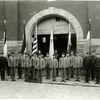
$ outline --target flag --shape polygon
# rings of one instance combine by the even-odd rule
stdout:
[[[70,23],[69,21],[68,29],[69,33],[68,38],[67,51],[70,52],[71,50],[71,28]]]
[[[51,31],[50,37],[50,41],[49,54],[52,59],[53,57],[54,52],[54,48],[53,37],[53,31],[54,31],[52,26]]]
[[[86,51],[90,51],[89,52],[90,54],[91,50],[90,52],[91,40],[91,25],[89,21],[88,23],[88,31],[86,39]],[[88,49],[88,50],[87,50],[87,49]]]
[[[87,34],[86,40],[90,40],[90,29]]]
[[[6,34],[6,28],[4,31],[4,44],[3,48],[4,56],[7,57],[7,47]]]
[[[35,27],[34,37],[33,37],[32,50],[32,54],[36,53],[38,50],[37,37],[37,24]]]
[[[90,40],[91,36],[90,38],[91,32],[91,25],[89,21],[88,24],[88,31],[86,39],[87,41],[91,41]]]
[[[26,39],[25,26],[25,22],[24,24],[24,31],[23,38],[23,42],[21,52],[23,55],[26,50]]]

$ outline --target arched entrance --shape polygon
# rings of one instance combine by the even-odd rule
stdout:
[[[32,52],[32,31],[36,24],[45,17],[48,16],[53,15],[56,16],[54,15],[59,16],[60,16],[64,19],[69,21],[73,27],[75,31],[77,38],[77,40],[82,39],[83,39],[83,31],[81,27],[81,26],[78,21],[75,17],[73,17],[75,16],[70,13],[64,10],[52,7],[49,8],[38,13],[31,18],[27,24],[25,28],[26,32],[26,39],[28,46],[28,51]]]
[[[38,46],[38,50],[41,50],[41,53],[45,56],[48,51],[49,53],[50,40],[50,36],[51,32],[53,32],[53,36],[54,50],[58,51],[57,52],[60,57],[62,52],[66,53],[68,44],[69,28],[69,21],[66,20],[60,16],[54,15],[49,15],[51,16],[47,16],[38,22],[37,27],[37,34]],[[75,52],[76,52],[77,45],[75,44],[77,44],[76,41],[76,33],[72,25],[70,24],[71,40],[71,50]],[[34,30],[33,32],[33,38],[34,36]]]

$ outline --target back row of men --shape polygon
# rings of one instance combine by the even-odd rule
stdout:
[[[7,74],[10,75],[12,81],[15,81],[16,77],[15,79],[16,74],[16,72],[19,79],[24,79],[26,81],[33,80],[35,82],[40,82],[41,84],[44,74],[46,77],[46,79],[48,79],[52,78],[52,81],[56,81],[56,77],[60,76],[61,78],[61,82],[65,82],[66,80],[70,80],[70,78],[74,78],[75,75],[75,81],[80,81],[80,77],[82,74],[82,72],[84,72],[83,74],[85,77],[85,82],[88,83],[91,77],[91,80],[94,80],[96,77],[96,83],[99,84],[100,76],[100,57],[99,55],[95,55],[94,53],[90,56],[89,57],[89,53],[86,53],[82,58],[77,52],[76,57],[71,51],[71,55],[67,53],[66,56],[63,52],[61,58],[60,57],[58,61],[56,54],[54,54],[52,60],[47,52],[46,57],[42,57],[44,56],[41,54],[33,54],[31,58],[26,52],[22,57],[22,54],[20,53],[18,53],[18,57],[17,55],[16,57],[14,53],[11,53],[11,55],[7,60],[4,56],[3,58],[3,53],[1,53],[0,60],[0,66],[1,80],[5,80],[5,70]]]

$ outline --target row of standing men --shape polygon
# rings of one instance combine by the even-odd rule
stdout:
[[[94,80],[96,77],[96,83],[99,84],[100,74],[100,56],[98,55],[94,55],[94,53],[90,56],[89,57],[89,53],[86,53],[84,57],[81,57],[77,52],[76,57],[71,51],[71,55],[67,53],[66,55],[63,53],[62,52],[61,58],[57,59],[56,54],[53,55],[53,59],[50,58],[48,52],[44,58],[42,54],[33,54],[31,58],[26,52],[22,57],[22,54],[20,53],[18,53],[18,57],[17,55],[16,57],[14,52],[12,52],[10,57],[7,59],[3,57],[3,53],[1,53],[0,62],[0,66],[1,80],[4,80],[5,78],[5,69],[10,76],[12,81],[15,81],[16,72],[17,72],[18,78],[21,79],[23,78],[26,82],[27,81],[33,80],[35,82],[39,82],[41,83],[43,78],[44,72],[46,76],[46,79],[48,79],[52,78],[52,81],[56,81],[56,77],[59,76],[61,77],[61,82],[66,82],[64,81],[69,80],[75,76],[76,80],[75,78],[76,81],[80,81],[80,76],[82,75],[82,71],[84,71],[85,81],[86,82],[88,83],[91,77],[91,80]],[[9,67],[5,67],[7,66],[7,63]]]

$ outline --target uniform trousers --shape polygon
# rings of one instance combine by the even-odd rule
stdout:
[[[90,77],[90,69],[85,69],[85,82],[88,83],[89,83]]]
[[[66,81],[67,80],[69,80],[70,71],[70,67],[66,67],[65,70]]]
[[[75,73],[77,82],[80,78],[80,68],[75,68]]]
[[[38,74],[38,82],[41,83],[42,83],[42,69],[41,68],[37,70]]]
[[[61,68],[61,81],[65,81],[65,68]]]
[[[0,70],[1,80],[5,80],[5,70]]]
[[[49,79],[50,79],[50,65],[46,65],[46,78]]]
[[[24,67],[24,73],[25,81],[29,81],[30,73],[30,67]]]
[[[95,71],[96,77],[96,84],[99,84],[100,80],[100,67],[96,67],[96,71],[95,69],[96,73]]]
[[[18,73],[18,78],[21,79],[22,77],[22,67],[18,66],[20,67],[17,67]]]
[[[69,77],[73,78],[74,76],[74,67],[72,65],[70,68],[70,74],[71,76]]]
[[[35,79],[35,66],[32,66],[31,69],[31,73],[32,79]]]
[[[10,75],[10,67],[8,65],[6,68],[6,72],[9,77]]]
[[[91,69],[91,79],[94,80],[95,76],[95,66],[92,66]]]
[[[10,68],[11,80],[14,81],[15,79],[15,72],[16,68],[14,67],[10,67]]]
[[[59,68],[60,67],[56,68],[56,76],[59,76]]]
[[[53,68],[51,69],[52,73],[52,78],[54,82],[56,79],[56,74],[57,76],[56,71],[57,71],[56,68]]]
[[[0,67],[0,72],[1,80],[5,80],[5,64],[1,64]]]

